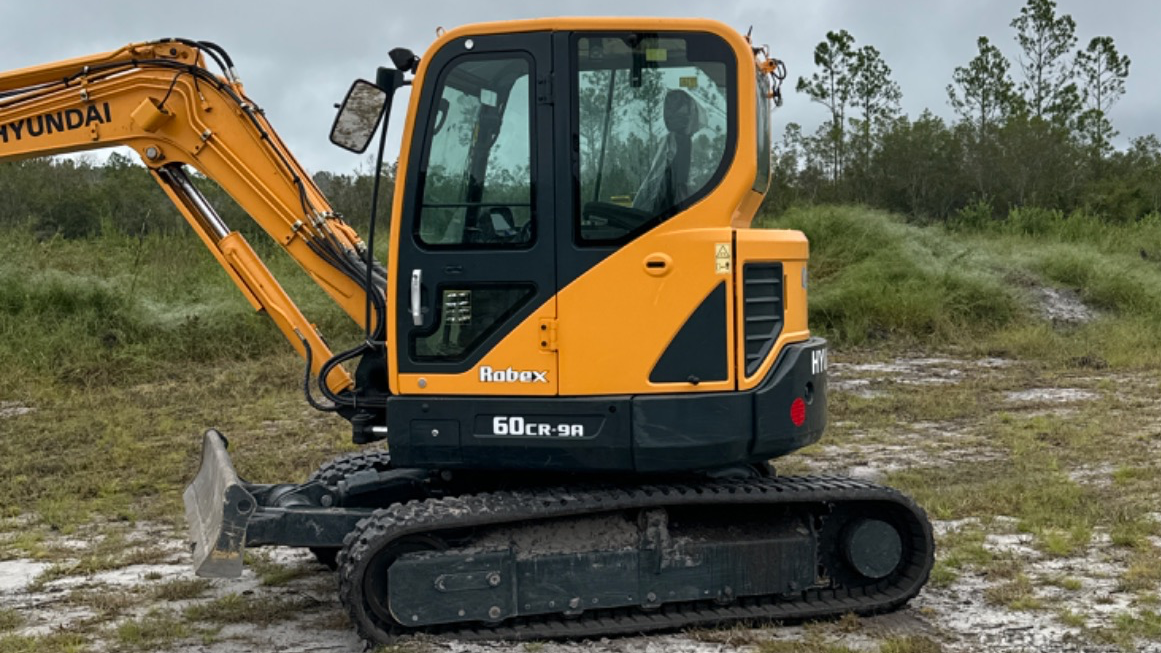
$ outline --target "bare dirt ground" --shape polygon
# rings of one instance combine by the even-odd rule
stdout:
[[[908,607],[891,615],[779,627],[735,628],[594,641],[526,644],[412,641],[389,651],[523,651],[542,653],[705,653],[740,650],[774,653],[784,651],[1161,651],[1161,623],[1156,614],[1161,578],[1154,566],[1161,541],[1150,526],[1127,546],[1124,534],[1098,521],[1071,546],[1055,546],[1051,531],[1029,527],[1029,517],[997,513],[942,519],[943,513],[956,514],[956,503],[941,503],[932,509],[940,550],[936,577]],[[0,538],[0,651],[38,650],[51,643],[58,650],[203,652],[252,651],[364,651],[338,605],[332,576],[303,551],[257,551],[242,580],[196,580],[189,570],[183,534],[168,525],[110,523],[36,542],[42,558],[22,557],[18,517]],[[1002,358],[920,357],[881,359],[836,356],[831,370],[832,426],[824,442],[782,462],[786,473],[828,472],[892,482],[909,474],[946,474],[960,484],[959,471],[1003,464],[1020,450],[996,438],[995,428],[1041,428],[1053,448],[1052,432],[1105,411],[1133,412],[1139,431],[1130,442],[1099,445],[1108,455],[1080,461],[1062,455],[1062,484],[1076,492],[1105,493],[1146,472],[1161,450],[1161,406],[1156,405],[1157,378],[1082,367],[1064,373]],[[1132,447],[1140,464],[1126,468],[1118,446]],[[919,411],[895,417],[882,413],[915,404]],[[1161,514],[1136,516],[1155,524]],[[3,412],[22,408],[3,404]]]

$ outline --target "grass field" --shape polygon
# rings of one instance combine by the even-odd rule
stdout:
[[[851,207],[795,209],[764,225],[803,229],[811,239],[811,328],[831,339],[837,366],[831,397],[831,427],[822,444],[780,462],[783,472],[845,471],[859,467],[915,496],[939,523],[940,555],[925,608],[939,614],[939,598],[978,579],[981,604],[1069,629],[1084,642],[1127,650],[1161,638],[1161,559],[1158,518],[1161,507],[1161,219],[1114,227],[1090,216],[1024,212],[996,225],[913,226],[887,214]],[[50,563],[37,581],[43,584],[163,558],[167,552],[133,540],[142,523],[176,532],[181,526],[180,491],[196,468],[201,431],[212,425],[230,436],[236,466],[253,481],[302,480],[321,460],[350,447],[346,422],[313,412],[301,398],[301,363],[265,318],[254,314],[194,236],[39,241],[17,228],[0,241],[0,492],[0,559]],[[89,623],[69,633],[22,633],[22,612],[0,609],[0,653],[28,650],[85,650],[97,640],[125,650],[153,650],[176,639],[213,640],[224,618],[255,606],[216,604],[244,598],[215,598],[210,608],[142,611],[153,596],[205,595],[207,587],[168,585],[130,605],[104,607],[122,621]],[[765,651],[962,650],[939,630],[918,635],[890,633],[855,646],[842,629],[834,626],[790,640],[747,635],[732,644]],[[285,256],[262,245],[277,275],[337,347],[360,334]],[[1063,562],[1088,560],[1095,551],[1109,559],[1111,582],[1125,600],[1106,610],[1079,599],[1095,582],[1082,570],[1057,569]],[[71,538],[90,542],[82,553],[60,543]],[[1000,546],[1015,537],[1023,549]],[[287,618],[275,609],[265,620]]]

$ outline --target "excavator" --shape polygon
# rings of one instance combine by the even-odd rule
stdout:
[[[386,264],[374,258],[375,201],[366,242],[337,214],[246,92],[228,53],[215,43],[174,38],[138,43],[105,53],[0,74],[0,161],[119,146],[132,149],[255,310],[266,314],[306,362],[303,390],[310,405],[348,420],[359,450],[325,463],[304,483],[257,484],[243,480],[231,462],[226,438],[212,428],[203,435],[201,467],[184,495],[195,571],[209,577],[239,577],[246,546],[306,547],[336,572],[340,600],[361,637],[382,645],[416,633],[471,640],[573,638],[889,611],[914,598],[930,574],[934,547],[930,522],[916,503],[895,490],[848,477],[780,477],[769,462],[819,440],[826,424],[827,345],[807,328],[808,242],[800,231],[752,228],[771,179],[771,114],[786,68],[762,46],[720,22],[697,19],[571,18],[488,23],[443,31],[422,57],[397,47],[372,81],[357,80],[340,107],[330,135],[335,145],[363,154],[378,135],[377,170],[382,168],[390,107],[398,89],[411,86],[397,168]],[[334,352],[240,233],[228,226],[198,189],[198,174],[218,183],[364,331],[360,345]]]

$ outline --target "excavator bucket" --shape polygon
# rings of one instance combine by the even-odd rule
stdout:
[[[201,467],[193,482],[185,489],[184,500],[192,548],[194,570],[197,576],[216,578],[232,578],[241,576],[248,521],[256,510],[255,498],[244,487],[235,470],[229,456],[225,437],[211,428],[204,435]]]

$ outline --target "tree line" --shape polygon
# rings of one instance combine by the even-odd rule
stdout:
[[[172,234],[189,232],[184,219],[150,175],[126,155],[115,151],[102,164],[91,158],[39,158],[7,163],[0,166],[0,226],[18,226],[30,229],[40,238],[54,237],[81,238],[106,233],[140,235],[152,233]],[[347,218],[360,233],[366,233],[374,177],[372,163],[349,174],[318,172],[313,178],[335,210]],[[260,229],[220,186],[195,173],[192,180],[229,226],[250,237],[260,233]],[[394,186],[395,166],[384,165],[380,202],[381,225],[386,225]]]
[[[1131,63],[1110,36],[1096,36],[1081,47],[1074,18],[1058,12],[1054,0],[1028,0],[1010,23],[1019,54],[1014,65],[988,37],[979,37],[975,57],[951,71],[945,94],[955,117],[949,121],[928,110],[913,118],[901,112],[903,92],[878,48],[860,44],[847,30],[830,31],[814,50],[814,72],[797,80],[796,91],[826,111],[827,118],[813,134],[791,122],[774,144],[774,181],[764,209],[776,214],[795,204],[854,202],[898,212],[920,220],[987,220],[1006,217],[1013,209],[1045,209],[1060,216],[1079,211],[1122,223],[1161,214],[1161,142],[1156,135],[1133,138],[1126,148],[1113,148],[1117,132],[1109,113],[1124,96]],[[43,236],[83,237],[108,232],[128,234],[185,232],[184,220],[148,175],[126,156],[115,152],[101,165],[90,159],[34,159],[0,165],[0,225],[24,224]],[[625,89],[620,114],[627,128],[611,130],[604,179],[637,179],[649,163],[654,108]],[[349,174],[319,173],[313,177],[333,206],[361,232],[365,232],[373,178],[373,164]],[[249,235],[259,230],[221,188],[201,177],[194,179],[229,225]],[[599,159],[599,134],[580,134],[583,186],[590,187]],[[580,97],[582,115],[604,115],[608,102],[593,90],[606,88],[606,84],[589,83]],[[385,165],[380,210],[385,226],[394,187],[395,167]],[[725,138],[720,129],[700,137],[699,149],[719,152]]]
[[[952,71],[945,93],[956,118],[947,121],[927,109],[914,119],[901,113],[902,91],[878,48],[862,45],[846,30],[830,31],[814,50],[814,72],[797,80],[796,91],[826,110],[828,118],[813,135],[791,122],[775,146],[775,183],[766,205],[775,212],[797,203],[858,202],[928,220],[951,220],[963,213],[1003,216],[1014,208],[1035,207],[1069,213],[1080,209],[1114,221],[1130,221],[1161,212],[1161,143],[1155,134],[1133,139],[1126,149],[1115,150],[1112,140],[1118,135],[1109,113],[1123,97],[1131,63],[1109,36],[1096,36],[1080,48],[1075,19],[1058,11],[1054,0],[1029,0],[1010,23],[1019,52],[1015,66],[987,36],[978,37],[976,56]]]

